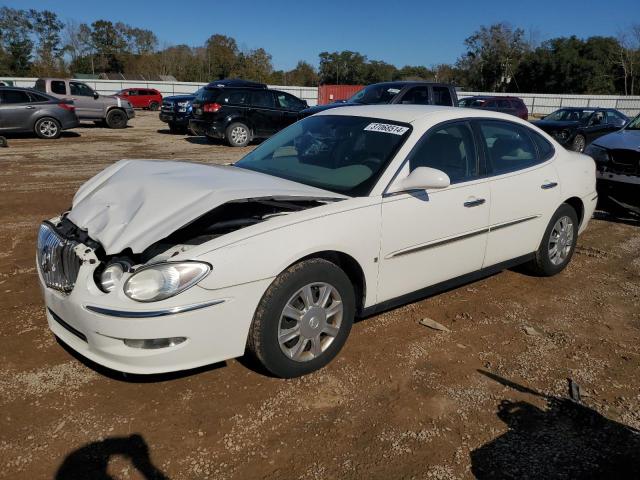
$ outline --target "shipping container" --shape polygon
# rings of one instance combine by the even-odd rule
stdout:
[[[349,98],[364,87],[363,85],[322,85],[318,87],[318,104],[321,105],[331,103],[342,100],[345,100]]]

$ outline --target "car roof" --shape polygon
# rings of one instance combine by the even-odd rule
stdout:
[[[318,113],[315,115],[339,115],[368,117],[391,121],[414,124],[433,119],[438,122],[457,119],[474,117],[491,118],[506,120],[518,123],[528,124],[529,123],[512,115],[480,109],[464,109],[457,107],[425,105],[391,104],[375,105],[347,106],[325,110]]]
[[[453,85],[449,84],[440,82],[428,81],[417,81],[401,80],[396,81],[391,81],[374,83],[374,84],[365,85],[364,88],[371,86],[388,85],[398,85],[407,86],[422,85],[443,86],[450,87]]]

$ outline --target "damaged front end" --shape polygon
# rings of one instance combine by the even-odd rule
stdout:
[[[197,246],[222,236],[272,219],[333,202],[340,199],[268,197],[236,200],[225,203],[211,210],[149,246],[139,253],[134,253],[130,247],[115,254],[107,254],[101,243],[91,238],[87,231],[75,225],[67,213],[58,218],[43,224],[38,246],[38,263],[47,286],[68,294],[73,288],[80,264],[86,262],[96,265],[93,271],[94,284],[104,293],[109,293],[122,284],[127,296],[136,301],[147,302],[165,299],[189,288],[206,276],[212,267],[202,262],[173,262],[173,258]],[[63,281],[48,281],[44,272],[52,270],[62,274]],[[56,253],[50,247],[54,244],[59,246]]]

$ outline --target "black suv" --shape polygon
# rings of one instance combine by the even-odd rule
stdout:
[[[428,82],[401,81],[386,82],[368,85],[345,101],[311,107],[301,111],[299,115],[300,119],[328,109],[346,106],[381,104],[411,104],[457,106],[458,102],[456,90],[454,86],[447,84]]]
[[[193,117],[188,124],[197,135],[204,135],[210,139],[224,139],[232,146],[242,147],[247,145],[254,138],[267,138],[298,120],[298,112],[308,107],[306,102],[286,92],[271,90],[264,84],[239,80],[221,80],[209,83],[192,101]]]

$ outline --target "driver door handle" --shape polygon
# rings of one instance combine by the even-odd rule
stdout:
[[[482,198],[478,198],[480,199],[471,200],[464,202],[463,206],[469,208],[483,205],[486,201],[486,200]]]
[[[557,182],[551,182],[541,185],[542,190],[543,189],[550,189],[554,188],[559,185],[558,184]]]
[[[29,105],[24,108],[28,109],[34,109],[37,107]]]

